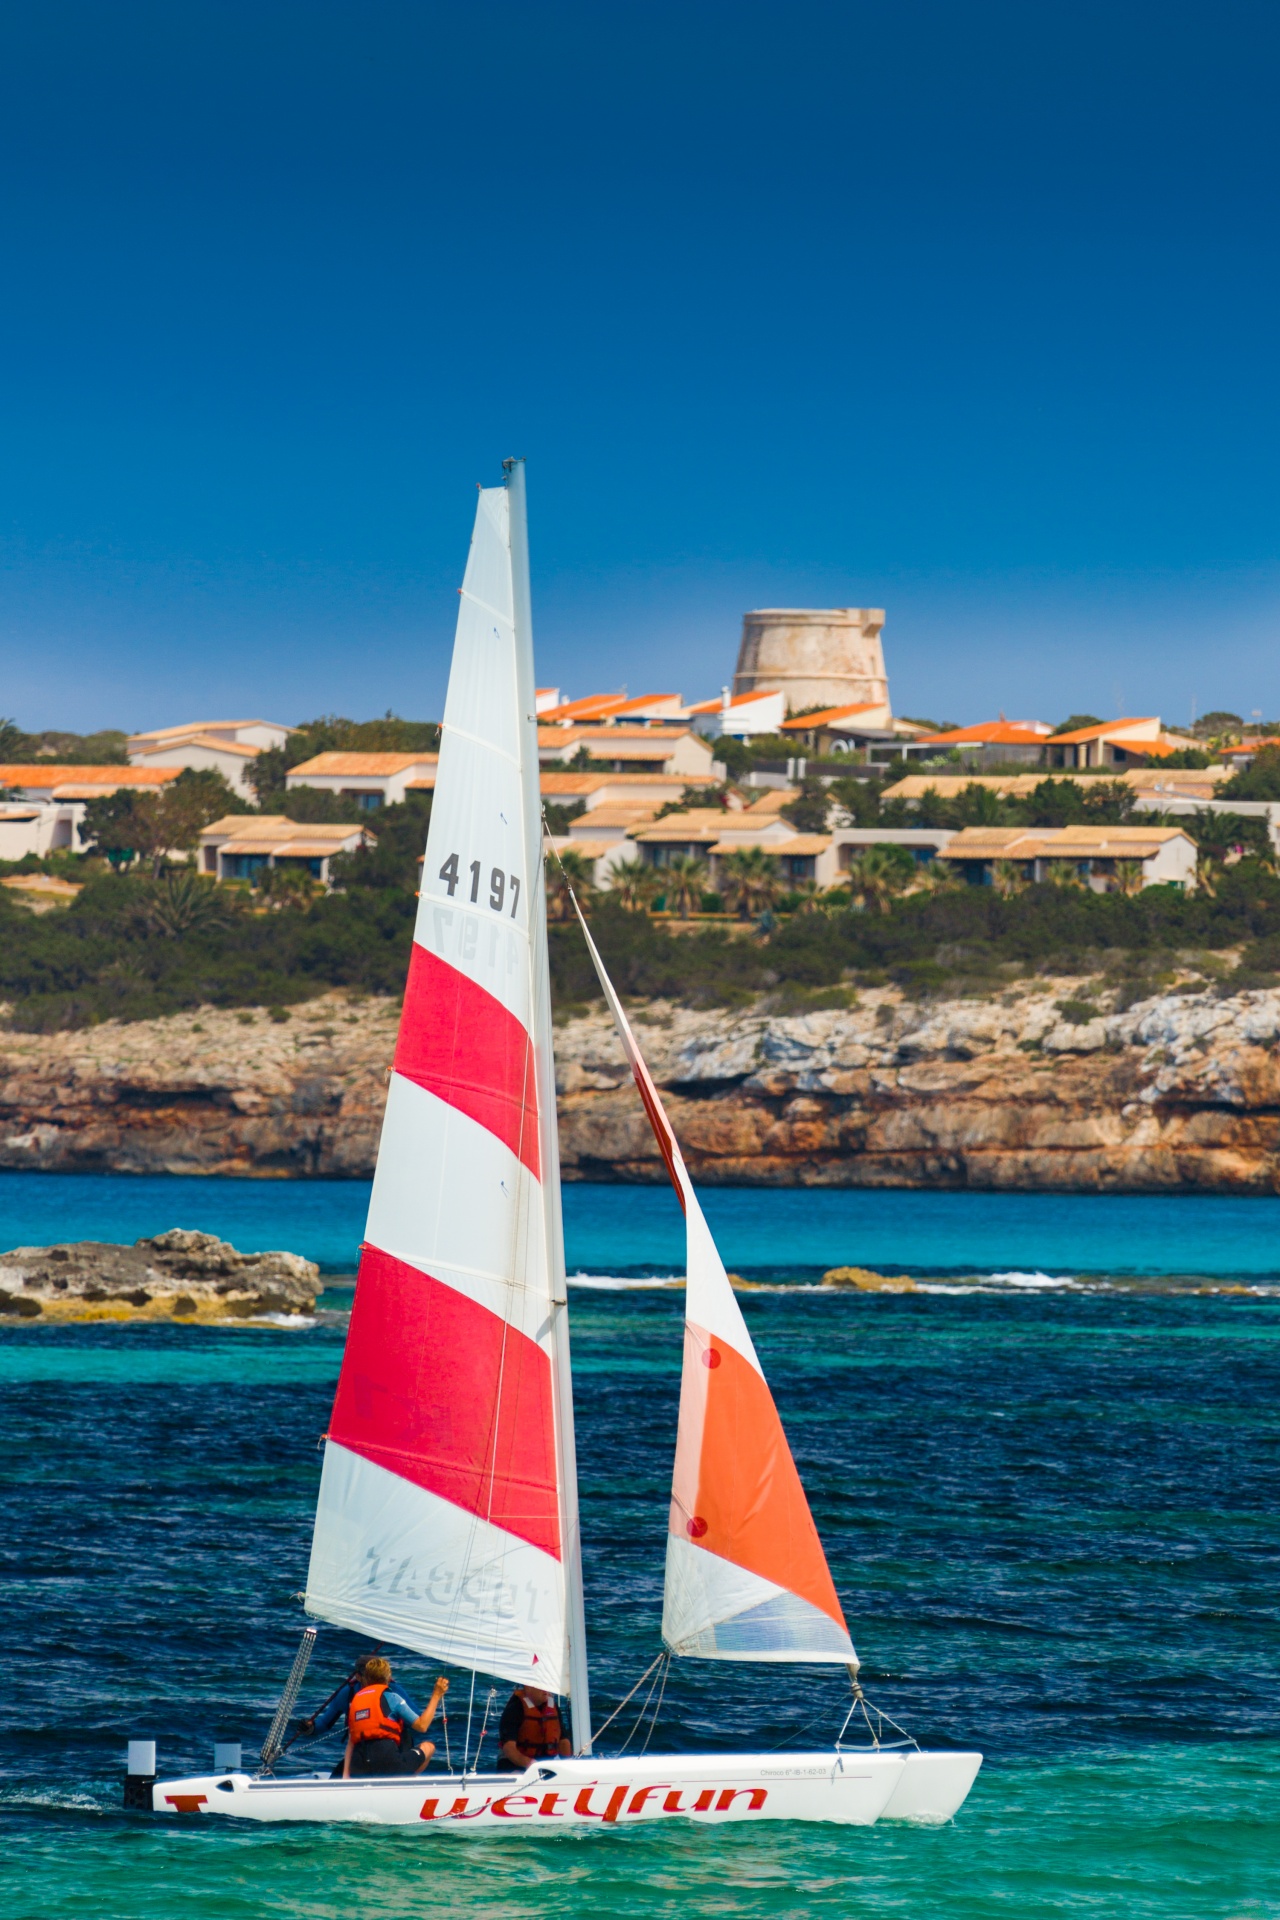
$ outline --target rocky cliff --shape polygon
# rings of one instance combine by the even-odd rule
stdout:
[[[1280,992],[1173,992],[1110,1012],[1105,988],[1074,979],[1013,986],[997,1000],[908,1003],[892,988],[870,990],[849,1008],[791,1012],[697,1012],[658,1004],[636,1010],[637,1030],[697,1178],[725,1183],[932,1186],[1099,1191],[1280,1191]],[[398,1012],[391,1003],[327,996],[285,1019],[216,1012],[44,1037],[0,1032],[0,1168],[363,1177],[371,1173]],[[566,1178],[660,1180],[662,1167],[606,1016],[590,1012],[557,1028],[562,1157]]]

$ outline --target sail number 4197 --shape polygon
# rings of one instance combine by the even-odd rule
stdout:
[[[491,869],[488,882],[488,905],[495,912],[502,913],[508,893],[510,897],[510,917],[515,918],[521,885],[519,877],[496,866]],[[439,876],[446,884],[451,900],[460,884],[460,865],[458,853],[451,853],[440,868]],[[476,904],[480,895],[482,864],[478,859],[469,863],[470,886],[469,901]]]

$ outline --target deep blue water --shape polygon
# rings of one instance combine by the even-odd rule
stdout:
[[[319,1455],[341,1349],[340,1329],[0,1328],[0,1640],[11,1685],[0,1727],[0,1876],[6,1915],[239,1916],[651,1916],[1062,1916],[1235,1920],[1280,1915],[1280,1298],[1270,1292],[1217,1295],[1100,1290],[746,1294],[743,1308],[776,1392],[874,1698],[925,1741],[980,1745],[989,1757],[968,1805],[946,1830],[642,1832],[579,1844],[504,1840],[432,1849],[417,1835],[150,1824],[116,1809],[127,1735],[155,1735],[166,1770],[209,1763],[215,1733],[258,1743],[295,1646]],[[1272,1275],[1272,1203],[711,1192],[707,1209],[737,1267],[799,1273],[840,1260],[896,1268]],[[655,1652],[680,1345],[679,1293],[574,1291],[572,1313],[592,1665],[598,1718]],[[295,1246],[349,1272],[364,1210],[358,1186],[0,1178],[0,1245],[51,1237],[131,1237],[175,1224],[209,1227],[245,1246]],[[815,1671],[683,1663],[665,1700],[659,1740],[702,1744],[830,1739],[844,1709],[839,1679]],[[608,1274],[679,1261],[660,1190],[572,1188],[565,1194],[573,1263]],[[354,1643],[324,1627],[309,1696],[325,1693]],[[432,1670],[412,1656],[399,1666],[419,1690]]]

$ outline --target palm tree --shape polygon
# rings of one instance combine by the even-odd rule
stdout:
[[[790,889],[790,894],[795,903],[795,910],[803,914],[821,911],[826,903],[825,892],[814,879],[808,878],[793,882]]]
[[[1084,887],[1086,883],[1080,871],[1078,863],[1072,860],[1057,859],[1046,861],[1046,876],[1048,884],[1067,889],[1079,889]]]
[[[661,887],[661,876],[656,870],[636,860],[615,868],[610,880],[609,897],[614,900],[625,910],[631,912],[643,912],[648,910]]]
[[[848,877],[852,903],[864,910],[874,906],[883,914],[890,913],[892,896],[903,888],[903,870],[900,862],[886,849],[872,845],[866,848],[850,865]]]
[[[1001,895],[1007,897],[1024,891],[1028,883],[1027,876],[1021,863],[1007,860],[996,860],[992,866],[992,886]]]
[[[1114,890],[1123,895],[1130,896],[1141,892],[1143,885],[1143,869],[1141,860],[1119,860],[1115,863],[1114,874]]]
[[[275,908],[291,905],[307,905],[313,897],[318,883],[307,868],[287,866],[271,866],[261,869],[254,882],[255,891]]]
[[[692,911],[700,907],[703,894],[707,891],[709,879],[707,865],[692,855],[673,856],[661,870],[660,879],[667,910],[677,912],[682,919],[688,919]]]
[[[144,898],[143,915],[149,928],[167,938],[177,938],[188,932],[225,927],[229,918],[228,903],[213,880],[204,878],[188,868],[168,873],[161,878],[150,882]]]
[[[587,856],[569,847],[550,857],[546,864],[546,881],[549,915],[554,920],[568,920],[573,914],[571,890],[585,914],[589,907],[594,888],[594,864]]]
[[[738,849],[722,857],[720,865],[720,892],[730,910],[736,910],[742,919],[753,918],[773,907],[786,889],[781,877],[777,859],[758,846]]]

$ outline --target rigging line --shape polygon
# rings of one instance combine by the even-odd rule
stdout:
[[[647,1750],[656,1728],[665,1693],[665,1688],[671,1668],[671,1657],[668,1653],[661,1675],[661,1686],[650,1724],[649,1731],[643,1745],[639,1751],[643,1755]]]
[[[663,1649],[617,1706],[614,1711],[596,1731],[597,1740],[603,1734],[635,1695],[653,1670],[666,1656],[666,1650]]]
[[[476,1677],[474,1667],[472,1670],[466,1729],[464,1744],[463,1770],[464,1778],[469,1769],[468,1760],[470,1749],[470,1738]]]
[[[474,1771],[479,1772],[479,1763],[490,1710],[496,1695],[496,1688],[490,1688],[487,1695],[484,1714],[480,1731],[477,1741]]]
[[[656,1673],[635,1722],[619,1750],[620,1754],[625,1753],[631,1741],[635,1736],[648,1710],[650,1701],[653,1695],[654,1689],[657,1685],[659,1677]]]

